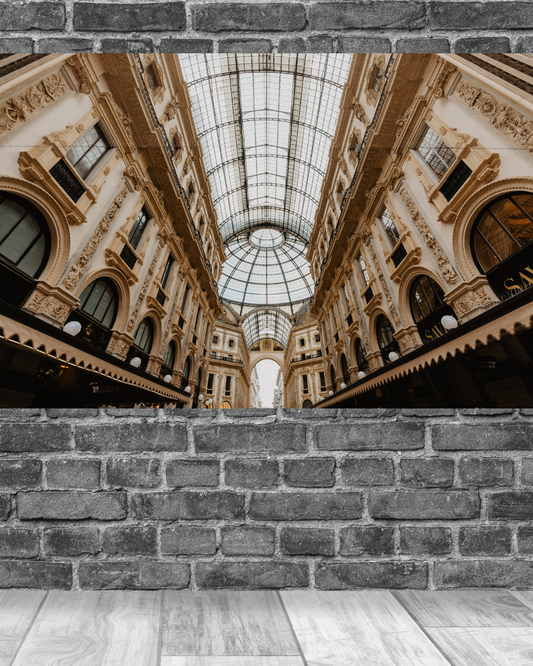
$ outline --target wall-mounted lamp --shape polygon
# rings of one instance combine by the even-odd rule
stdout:
[[[340,386],[341,390],[346,388],[346,385],[343,381]]]
[[[170,383],[172,376],[170,374],[166,374],[163,379],[165,383]]]
[[[63,326],[63,331],[72,336],[75,336],[79,334],[82,328],[82,324],[80,322],[76,321],[71,321],[67,323]]]
[[[130,360],[130,364],[134,367],[137,368],[141,365],[141,361],[142,362],[140,357],[134,357]]]
[[[363,371],[359,371],[358,373],[358,377],[361,379],[365,377],[366,375],[367,374]]]
[[[458,327],[458,322],[456,318],[450,315],[446,315],[441,318],[441,323],[444,328],[448,330],[454,329]]]
[[[191,388],[192,387],[188,386],[184,388],[185,392],[189,393],[191,392]]]
[[[400,357],[399,356],[396,352],[393,351],[389,353],[388,357],[391,362],[397,361]]]

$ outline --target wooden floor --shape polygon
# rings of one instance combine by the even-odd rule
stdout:
[[[0,590],[0,666],[274,666],[519,666],[533,663],[533,592],[481,591],[374,591],[316,592],[310,591],[266,592],[133,592],[129,591],[85,592]]]

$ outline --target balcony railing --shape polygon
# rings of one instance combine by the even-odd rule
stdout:
[[[321,358],[322,356],[322,352],[323,351],[319,350],[317,352],[310,354],[302,354],[298,357],[293,358],[290,362],[291,364],[294,363],[305,361],[316,358]]]
[[[210,357],[212,359],[220,360],[230,362],[242,364],[243,363],[242,359],[235,358],[233,355],[223,355],[216,352],[211,352]]]

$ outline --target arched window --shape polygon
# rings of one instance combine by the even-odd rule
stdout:
[[[231,403],[228,401],[224,401],[220,404],[220,408],[223,409],[230,409],[231,407]]]
[[[4,192],[0,192],[0,257],[4,259],[32,278],[38,278],[44,269],[50,254],[50,236],[48,226],[42,214],[32,205],[20,197]]]
[[[421,275],[412,283],[410,294],[410,304],[413,317],[416,323],[427,316],[444,305],[444,293],[440,286],[431,278],[425,275]]]
[[[311,400],[307,399],[303,402],[302,407],[303,408],[312,408],[313,406],[313,404]]]
[[[163,358],[163,363],[166,368],[173,370],[175,362],[176,350],[175,342],[171,341],[167,346],[164,353]]]
[[[183,369],[183,373],[182,384],[183,388],[184,388],[188,385],[191,367],[191,361],[190,356],[188,356],[185,361]]]
[[[475,260],[481,271],[487,274],[487,279],[496,293],[503,299],[516,295],[533,284],[533,277],[527,269],[531,264],[533,257],[533,193],[513,192],[498,198],[493,201],[482,210],[474,225],[472,235],[472,249]]]
[[[85,288],[80,297],[80,309],[95,319],[107,328],[111,328],[115,321],[118,308],[118,297],[116,288],[112,281],[106,278],[99,278],[91,283]]]
[[[343,378],[344,383],[349,384],[350,382],[350,378],[347,360],[345,355],[341,353],[341,367]]]
[[[134,341],[135,346],[147,354],[150,353],[152,347],[154,334],[154,326],[151,318],[146,317],[139,325],[135,334]]]
[[[330,365],[330,377],[332,386],[332,390],[335,390],[336,378],[335,371],[333,365]]]
[[[366,355],[361,340],[357,337],[355,344],[355,352],[357,365],[360,371],[365,371],[368,367],[368,362],[366,359]]]
[[[399,346],[397,341],[394,337],[394,330],[390,322],[387,317],[383,315],[379,315],[376,324],[376,330],[378,343],[384,363],[389,363],[390,361],[388,357],[389,353],[393,351],[399,351]]]

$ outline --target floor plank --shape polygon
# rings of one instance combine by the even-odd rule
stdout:
[[[221,655],[232,656],[247,655],[264,656],[299,655],[298,648],[277,593],[273,591],[232,591],[190,592],[166,591],[163,614],[162,655],[169,656],[206,655]]]
[[[8,641],[19,640],[23,638],[37,611],[39,606],[47,592],[36,590],[26,590],[8,589],[0,591],[0,641]]]
[[[297,637],[309,666],[354,666],[358,664],[369,664],[375,666],[451,666],[391,594],[387,591],[326,592],[306,591],[281,592],[281,594]]]
[[[508,591],[488,590],[421,591],[409,590],[394,592],[395,597],[400,598],[419,623],[425,627],[477,627],[516,627],[533,626],[533,613],[531,609]]]
[[[432,627],[427,630],[434,640],[453,662],[454,666],[531,666],[533,662],[533,629],[529,627],[444,627],[440,628]]]
[[[292,656],[285,657],[281,656],[259,657],[241,656],[227,656],[223,657],[215,656],[202,656],[198,657],[190,656],[186,656],[180,657],[175,656],[171,657],[162,657],[161,666],[303,666],[303,662],[300,657]]]
[[[51,591],[48,595],[12,666],[49,666],[57,664],[63,666],[157,666],[157,647],[160,624],[161,592],[122,591],[94,592],[90,591],[76,592]]]

